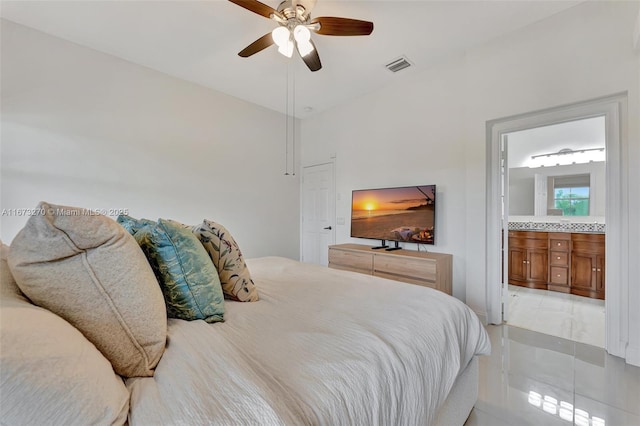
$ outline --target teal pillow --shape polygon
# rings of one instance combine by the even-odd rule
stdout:
[[[157,224],[144,226],[135,233],[134,237],[144,252],[155,273],[163,292],[169,317],[190,320],[202,319],[209,323],[223,321],[224,307],[224,299],[220,281],[215,267],[201,243],[188,227],[170,220],[159,219]]]
[[[153,225],[157,224],[154,221],[146,219],[136,219],[127,215],[120,214],[117,218],[117,223],[126,229],[129,233],[129,234],[133,235],[137,232],[143,227],[147,225]]]

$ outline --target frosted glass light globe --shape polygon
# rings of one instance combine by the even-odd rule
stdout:
[[[290,39],[291,32],[290,34],[290,32],[286,27],[280,26],[279,26],[272,31],[272,37],[275,43],[280,47],[285,46]]]
[[[299,43],[303,43],[309,41],[311,36],[309,29],[304,26],[300,25],[298,25],[294,28],[293,33],[295,40]]]

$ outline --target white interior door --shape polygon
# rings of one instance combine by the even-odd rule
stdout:
[[[301,248],[302,246],[301,261],[308,263],[313,263],[328,266],[328,246],[335,242],[335,207],[334,184],[334,163],[326,163],[303,168],[302,185],[302,217]]]
[[[548,199],[547,176],[539,173],[534,173],[534,184],[535,188],[534,201],[534,216],[547,216]]]

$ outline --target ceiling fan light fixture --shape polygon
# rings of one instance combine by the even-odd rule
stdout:
[[[311,53],[315,50],[313,45],[309,42],[311,41],[308,41],[304,42],[299,42],[297,43],[298,47],[298,50],[301,56],[304,57]]]
[[[295,40],[297,44],[298,50],[301,56],[305,57],[316,49],[311,42],[311,35],[310,30],[306,27],[302,25],[297,25],[293,31],[293,35]]]
[[[279,26],[272,31],[272,37],[274,42],[280,47],[284,45],[290,40],[290,36],[291,36],[290,32],[287,28],[283,26]]]
[[[294,43],[292,40],[288,40],[281,46],[279,46],[278,51],[280,53],[288,58],[291,58],[293,54],[294,48]]]
[[[296,41],[296,42],[301,43],[307,42],[311,39],[311,34],[309,29],[302,25],[298,25],[294,28],[293,33],[294,37]]]
[[[291,58],[296,47],[308,69],[313,72],[320,70],[322,66],[315,43],[311,40],[311,31],[319,35],[336,36],[366,36],[372,33],[374,26],[372,22],[355,19],[328,16],[312,18],[310,13],[317,0],[283,0],[276,10],[258,0],[228,0],[231,2],[251,12],[277,22],[279,26],[271,32],[266,34],[238,53],[243,58],[249,57],[265,49],[273,44],[278,45],[278,51],[286,57]]]
[[[279,47],[278,50],[281,54],[291,59],[293,53],[294,47],[294,43],[293,39],[292,34],[289,29],[283,26],[280,26],[272,31],[272,37],[276,45]]]

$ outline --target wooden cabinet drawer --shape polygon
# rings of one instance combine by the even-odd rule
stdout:
[[[569,257],[568,252],[562,252],[552,251],[550,254],[550,265],[557,266],[568,266]]]
[[[548,244],[547,240],[533,239],[525,239],[509,238],[509,246],[514,248],[535,249],[547,249]]]
[[[575,252],[590,253],[599,254],[604,253],[605,249],[605,236],[602,234],[572,234],[572,250]]]
[[[508,231],[508,238],[525,239],[533,239],[546,241],[548,238],[548,232],[532,231]]]
[[[373,271],[373,256],[368,253],[364,253],[342,250],[329,249],[329,262],[330,266],[348,270],[357,270],[369,273],[370,275]]]
[[[422,281],[435,282],[437,269],[435,260],[425,259],[419,259],[404,258],[385,256],[375,256],[374,261],[374,274],[387,277],[392,276],[411,278],[415,280]]]
[[[375,271],[374,275],[378,277],[385,278],[406,283],[418,285],[435,289],[438,289],[436,280],[432,280],[418,279],[410,277],[387,273],[379,271]]]
[[[550,267],[550,273],[549,282],[555,284],[559,284],[568,285],[568,269],[560,267]]]
[[[563,250],[568,251],[570,242],[569,240],[564,240],[550,239],[549,244],[549,249],[552,250]]]

